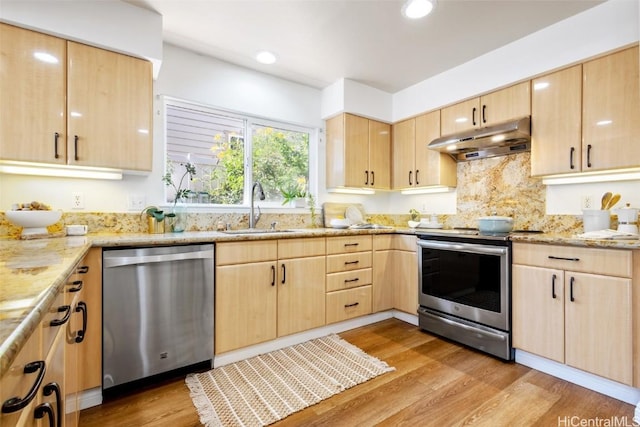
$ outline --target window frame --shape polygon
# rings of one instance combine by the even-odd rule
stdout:
[[[171,105],[184,108],[205,110],[210,113],[223,115],[231,118],[243,120],[244,126],[244,178],[243,199],[241,204],[187,203],[190,209],[194,208],[201,211],[230,210],[241,208],[249,208],[253,183],[253,126],[270,127],[289,131],[309,133],[308,162],[309,175],[307,184],[308,190],[317,200],[319,184],[318,163],[318,152],[320,129],[313,127],[250,114],[168,96],[160,95],[162,106],[161,112],[162,117],[163,150],[162,154],[163,170],[162,175],[166,174],[168,137],[167,136],[167,107]],[[279,202],[259,201],[260,208],[271,210],[280,209],[287,212],[306,210],[306,208],[295,208],[284,206]],[[168,190],[163,181],[163,200],[162,205],[168,206],[172,203],[167,201]]]

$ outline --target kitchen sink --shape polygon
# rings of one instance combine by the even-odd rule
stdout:
[[[230,230],[222,231],[222,233],[233,235],[245,235],[268,234],[293,232],[296,230],[284,229],[241,229],[237,230]]]

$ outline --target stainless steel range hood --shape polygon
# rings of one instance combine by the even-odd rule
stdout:
[[[459,161],[464,161],[510,154],[519,152],[530,151],[531,129],[530,116],[529,116],[483,128],[470,130],[459,133],[438,138],[429,143],[428,148],[449,154]]]

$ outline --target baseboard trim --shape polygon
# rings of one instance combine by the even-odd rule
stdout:
[[[101,387],[91,389],[81,392],[79,397],[79,401],[78,405],[80,410],[90,408],[96,406],[101,405],[103,400],[102,391]]]
[[[524,365],[545,373],[572,383],[614,398],[633,405],[640,404],[640,389],[629,386],[610,380],[598,376],[521,350],[516,350],[515,362]]]

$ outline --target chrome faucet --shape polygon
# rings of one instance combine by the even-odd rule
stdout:
[[[258,209],[258,214],[254,216],[254,197],[256,189],[257,187],[258,191],[258,196],[260,200],[265,200],[265,196],[262,185],[258,182],[255,182],[252,187],[251,196],[250,214],[249,219],[249,229],[253,229],[258,221],[261,214],[259,206]]]

